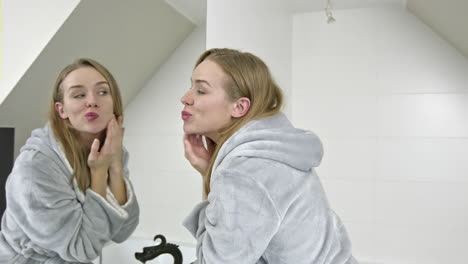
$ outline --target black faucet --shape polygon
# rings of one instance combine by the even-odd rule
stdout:
[[[173,256],[174,260],[174,264],[182,264],[183,259],[182,254],[180,250],[178,245],[173,244],[169,243],[166,243],[166,238],[160,234],[155,236],[153,240],[155,241],[159,238],[162,242],[157,245],[143,248],[143,252],[135,252],[135,258],[141,262],[144,263],[157,257],[163,254],[169,254]]]

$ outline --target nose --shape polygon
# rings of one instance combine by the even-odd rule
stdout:
[[[181,103],[185,105],[193,105],[193,97],[191,95],[191,90],[187,91],[181,98]]]
[[[93,107],[98,107],[97,100],[96,101],[96,96],[92,95],[90,95],[87,97],[86,106],[90,108]]]

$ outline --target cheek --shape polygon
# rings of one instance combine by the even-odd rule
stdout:
[[[74,113],[79,112],[82,107],[81,108],[81,104],[74,102],[64,101],[64,105],[63,110],[64,111],[69,114],[73,115]]]
[[[108,99],[107,98],[104,102],[104,103],[106,110],[107,111],[113,113],[114,111],[114,107],[112,98]]]
[[[219,104],[217,105],[211,109],[210,108],[210,113],[209,113],[211,118],[208,118],[218,123],[218,125],[223,126],[227,124],[231,119],[231,114],[229,110],[229,107],[225,104],[221,104],[217,103]]]

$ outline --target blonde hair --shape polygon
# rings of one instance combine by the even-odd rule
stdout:
[[[251,103],[250,108],[246,114],[239,118],[232,118],[230,123],[218,131],[219,135],[218,141],[206,172],[203,176],[204,182],[205,195],[207,196],[210,191],[210,186],[211,176],[215,160],[222,146],[233,134],[250,121],[274,115],[280,111],[283,103],[283,95],[281,90],[274,80],[267,65],[258,57],[250,53],[225,48],[221,49],[215,49],[206,50],[198,59],[195,66],[196,67],[205,60],[209,60],[219,65],[229,78],[229,80],[224,87],[230,100],[234,101],[243,97],[249,98]]]
[[[114,116],[123,116],[123,108],[121,95],[117,84],[111,73],[101,64],[89,58],[81,58],[64,68],[60,73],[56,80],[53,90],[52,98],[50,102],[49,111],[49,123],[56,138],[63,148],[67,159],[73,170],[73,175],[71,180],[76,179],[78,187],[84,192],[90,183],[90,171],[87,162],[89,151],[80,141],[78,132],[73,127],[68,119],[62,119],[56,110],[55,105],[56,102],[63,103],[64,95],[64,91],[62,85],[63,80],[72,72],[80,68],[89,67],[94,69],[100,73],[105,78],[109,85],[110,91],[113,101]]]

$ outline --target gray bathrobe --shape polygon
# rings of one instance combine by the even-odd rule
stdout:
[[[105,243],[109,241],[122,242],[130,236],[137,226],[139,219],[139,207],[131,184],[128,179],[129,173],[127,168],[128,158],[128,153],[124,150],[123,159],[124,174],[127,192],[127,203],[120,206],[108,188],[106,199],[89,189],[84,193],[80,191],[75,182],[71,184],[72,170],[61,148],[54,137],[50,128],[47,124],[44,128],[34,130],[16,160],[12,171],[7,180],[6,191],[7,207],[2,219],[0,237],[0,264],[28,264],[45,263],[49,264],[74,263],[88,263],[98,256]]]
[[[198,204],[184,221],[184,225],[197,240],[197,263],[218,264],[250,264],[259,263],[282,264],[349,264],[356,263],[351,251],[351,244],[344,226],[337,215],[330,208],[322,186],[314,170],[320,164],[323,153],[322,145],[317,136],[310,132],[294,128],[285,116],[281,113],[274,116],[249,122],[224,143],[216,159],[211,180],[211,191],[207,200]]]

